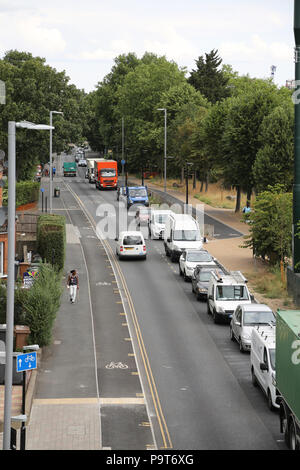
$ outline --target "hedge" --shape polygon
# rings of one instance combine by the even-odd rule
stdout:
[[[62,275],[50,265],[42,263],[39,266],[39,274],[32,286],[28,289],[24,289],[19,285],[15,290],[14,315],[14,325],[18,324],[27,325],[30,329],[30,335],[28,339],[29,344],[37,344],[41,347],[51,344],[53,326],[56,315],[59,308],[62,291]],[[0,323],[6,323],[6,286],[0,283]]]
[[[22,181],[16,183],[16,207],[30,203],[37,202],[39,198],[40,183],[31,181]],[[7,206],[8,202],[8,190],[6,186],[3,190],[3,206]]]
[[[65,224],[65,217],[58,215],[50,215],[46,214],[44,215],[40,215],[38,219],[37,230],[37,239],[38,251],[43,260],[55,266],[59,271],[63,269],[64,265],[65,257],[66,233]]]

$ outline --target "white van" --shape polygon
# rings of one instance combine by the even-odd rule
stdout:
[[[229,274],[220,276],[217,272],[212,272],[208,288],[207,313],[212,314],[214,322],[217,323],[222,319],[230,320],[234,312],[238,305],[248,304],[252,304],[252,298],[247,287],[247,280],[240,271],[230,271]]]
[[[116,238],[117,244],[116,249],[116,253],[120,260],[126,257],[137,257],[142,259],[146,259],[147,254],[145,241],[143,235],[140,231],[124,231],[120,233],[119,238]]]
[[[187,249],[196,249],[200,250],[202,248],[203,244],[200,228],[198,223],[190,214],[180,214],[170,213],[166,220],[164,235],[164,243],[166,255],[171,257],[171,261],[178,261],[183,251]]]
[[[149,236],[150,238],[159,239],[163,239],[164,237],[164,233],[167,217],[173,212],[169,210],[152,210],[151,213],[151,217],[149,223]]]
[[[260,386],[266,395],[268,400],[268,405],[271,410],[279,407],[276,402],[276,385],[275,362],[276,340],[276,326],[258,326],[252,330],[251,343],[251,349],[250,358],[252,382],[254,386],[260,385]]]

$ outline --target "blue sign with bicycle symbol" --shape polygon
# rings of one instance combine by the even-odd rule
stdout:
[[[16,359],[17,365],[17,372],[20,372],[28,370],[36,369],[37,367],[37,353],[35,352],[29,352],[31,353],[22,354],[18,355]]]

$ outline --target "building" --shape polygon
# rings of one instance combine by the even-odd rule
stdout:
[[[3,189],[0,184],[0,278],[7,277],[7,270],[8,266],[7,265],[8,249],[7,214],[7,207],[3,207],[2,204]],[[0,181],[2,180],[3,172],[3,168],[1,160],[0,162]]]

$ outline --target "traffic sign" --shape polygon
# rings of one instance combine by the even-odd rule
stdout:
[[[122,166],[123,164],[124,166],[126,162],[123,158],[121,161]]]
[[[20,372],[28,370],[36,369],[37,367],[37,354],[34,350],[34,352],[31,352],[23,354],[18,355],[16,360],[17,366],[17,372]]]

